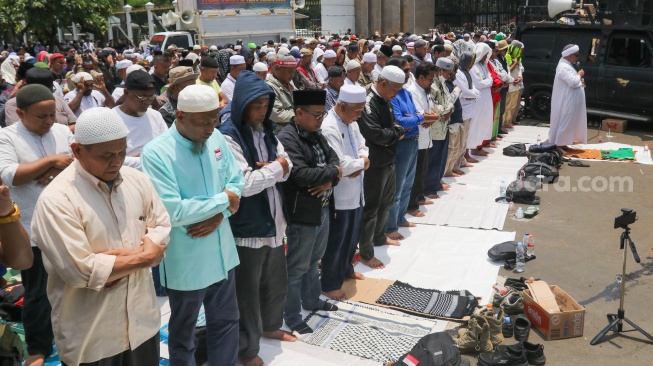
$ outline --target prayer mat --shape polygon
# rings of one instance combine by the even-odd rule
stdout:
[[[635,159],[635,154],[632,148],[620,148],[616,150],[605,150],[601,151],[602,157],[605,159],[623,160],[627,160],[634,161]]]
[[[413,316],[392,314],[370,306],[334,301],[340,310],[334,312],[314,311],[304,320],[315,332],[298,337],[302,341],[312,345],[337,351],[387,364],[397,361],[402,355],[411,350],[414,345],[425,335],[431,333],[437,321],[422,319]]]
[[[568,157],[572,157],[582,159],[590,159],[599,160],[603,159],[601,152],[601,150],[589,149],[567,148],[564,152],[564,156]]]
[[[406,283],[397,280],[393,285],[389,286],[383,294],[377,299],[377,303],[405,309],[414,312],[422,313],[434,316],[459,319],[472,314],[475,307],[478,306],[478,300],[470,292],[465,290],[457,291],[442,291],[426,289],[414,287]]]

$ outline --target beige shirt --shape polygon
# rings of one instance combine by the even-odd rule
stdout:
[[[123,166],[111,192],[106,184],[85,171],[79,161],[75,161],[49,184],[38,200],[32,222],[32,239],[43,252],[44,265],[49,275],[47,294],[52,307],[52,322],[57,348],[62,361],[69,365],[94,362],[136,348],[159,332],[160,315],[150,270],[143,269],[121,279],[114,288],[104,289],[117,257],[101,253],[115,249],[140,247],[142,235],[147,235],[154,243],[167,244],[171,227],[170,218],[148,177],[134,169]]]

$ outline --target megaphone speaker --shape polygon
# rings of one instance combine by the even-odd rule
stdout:
[[[195,19],[195,15],[193,11],[188,10],[184,10],[181,15],[181,20],[183,23],[188,25],[193,23]]]
[[[576,8],[576,0],[548,0],[548,12],[550,17],[553,18],[558,14],[565,11],[571,10]]]

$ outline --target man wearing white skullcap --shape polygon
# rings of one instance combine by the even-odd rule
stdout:
[[[141,156],[144,172],[148,174],[171,216],[172,226],[170,245],[160,267],[160,278],[168,293],[171,311],[168,345],[171,365],[189,365],[193,363],[195,347],[187,347],[195,342],[195,326],[201,305],[204,304],[206,318],[215,325],[207,327],[208,351],[208,362],[213,365],[236,365],[239,346],[238,308],[236,298],[234,267],[238,265],[239,261],[228,218],[238,210],[241,192],[244,186],[243,174],[223,135],[214,126],[219,114],[220,103],[214,89],[204,85],[189,85],[179,93],[175,124],[145,147]]]
[[[549,134],[549,142],[562,146],[574,144],[583,144],[587,142],[587,118],[585,94],[584,70],[576,71],[575,66],[579,60],[579,46],[570,44],[564,47],[562,53],[562,57],[559,62],[556,69],[556,74],[553,86],[551,105],[551,126]]]
[[[253,65],[253,70],[259,77],[260,78],[265,81],[267,77],[268,73],[268,68],[266,64],[262,62],[258,62]]]
[[[360,117],[365,107],[367,92],[363,87],[356,85],[346,85],[341,88],[338,100],[325,119],[322,125],[322,133],[339,158],[344,179],[334,188],[335,210],[330,227],[327,247],[322,258],[322,273],[321,280],[322,292],[328,297],[335,300],[343,300],[347,298],[341,288],[346,278],[363,279],[363,275],[354,271],[352,262],[360,236],[364,201],[363,192],[363,183],[364,171],[370,167],[369,150],[356,122]]]
[[[314,69],[318,82],[323,83],[328,83],[328,69],[335,65],[337,54],[332,50],[327,50],[324,54],[322,61],[315,66]]]
[[[377,80],[370,89],[366,101],[366,106],[358,122],[361,133],[366,140],[366,144],[369,148],[371,165],[364,177],[364,191],[365,205],[363,215],[363,226],[360,242],[361,262],[372,268],[384,268],[384,264],[374,256],[374,246],[389,245],[399,245],[396,241],[386,238],[385,231],[390,209],[394,203],[395,181],[395,172],[394,165],[397,143],[403,136],[405,132],[403,128],[397,124],[391,110],[390,100],[394,98],[402,88],[405,80],[405,72],[397,66],[385,66],[379,75]]]
[[[92,75],[86,72],[79,72],[73,77],[73,81],[76,86],[76,89],[69,92],[64,96],[64,100],[68,103],[71,110],[79,117],[83,111],[93,108],[100,107],[114,108],[115,103],[111,95],[107,90],[104,82],[97,80],[95,82]]]
[[[115,111],[105,108],[93,108],[82,113],[77,121],[75,140],[71,147],[76,161],[58,175],[40,195],[33,218],[31,238],[41,250],[49,273],[47,290],[52,309],[52,326],[58,353],[62,362],[69,365],[92,364],[123,365],[126,358],[139,365],[156,365],[159,358],[159,335],[160,315],[149,269],[158,264],[163,258],[171,227],[169,215],[147,176],[137,170],[123,166],[127,141],[127,129]]]
[[[0,130],[0,183],[11,188],[13,198],[20,208],[21,214],[20,221],[27,233],[30,234],[30,226],[38,197],[59,173],[73,162],[70,145],[74,140],[73,135],[67,126],[55,122],[54,115],[58,106],[51,89],[41,84],[29,83],[18,90],[16,97],[12,99],[17,120],[14,124]],[[24,269],[21,273],[26,291],[23,309],[25,331],[28,337],[26,341],[30,355],[26,364],[37,363],[52,353],[52,330],[49,305],[46,293],[47,273],[42,262],[40,250],[32,243],[34,260],[30,269]],[[46,84],[52,85],[51,70],[41,69],[49,78]],[[33,68],[27,72],[29,74],[39,68]]]
[[[246,68],[246,63],[244,57],[239,55],[235,55],[230,57],[229,63],[230,65],[230,69],[229,73],[226,78],[221,85],[222,92],[225,98],[225,102],[227,103],[231,101],[233,97],[233,93],[237,78],[239,73]]]
[[[345,85],[356,85],[359,78],[362,70],[362,66],[359,62],[355,60],[350,60],[345,69],[347,75],[345,81]]]
[[[372,52],[369,52],[364,54],[362,58],[361,71],[360,75],[357,81],[359,85],[363,87],[367,90],[373,85],[373,77],[372,72],[376,66],[377,60],[377,55]]]
[[[127,77],[127,72],[129,67],[133,66],[133,62],[129,60],[122,60],[116,63],[117,75],[121,82],[114,90],[112,94],[112,98],[117,101],[121,98],[124,93],[124,87],[125,81]]]

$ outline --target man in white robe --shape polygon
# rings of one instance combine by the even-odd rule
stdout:
[[[488,153],[479,147],[484,140],[490,140],[492,134],[494,109],[493,105],[491,88],[493,84],[493,79],[488,68],[488,63],[492,53],[491,47],[484,43],[477,43],[475,51],[475,63],[470,72],[474,87],[480,91],[480,97],[476,99],[476,103],[475,110],[473,115],[467,140],[467,148],[471,150],[471,155],[484,156]]]
[[[563,146],[575,144],[583,144],[587,143],[587,119],[585,95],[584,70],[577,71],[574,67],[579,58],[579,47],[576,45],[566,45],[563,50],[561,58],[556,69],[556,74],[553,87],[551,106],[551,111],[549,141],[559,146]]]

